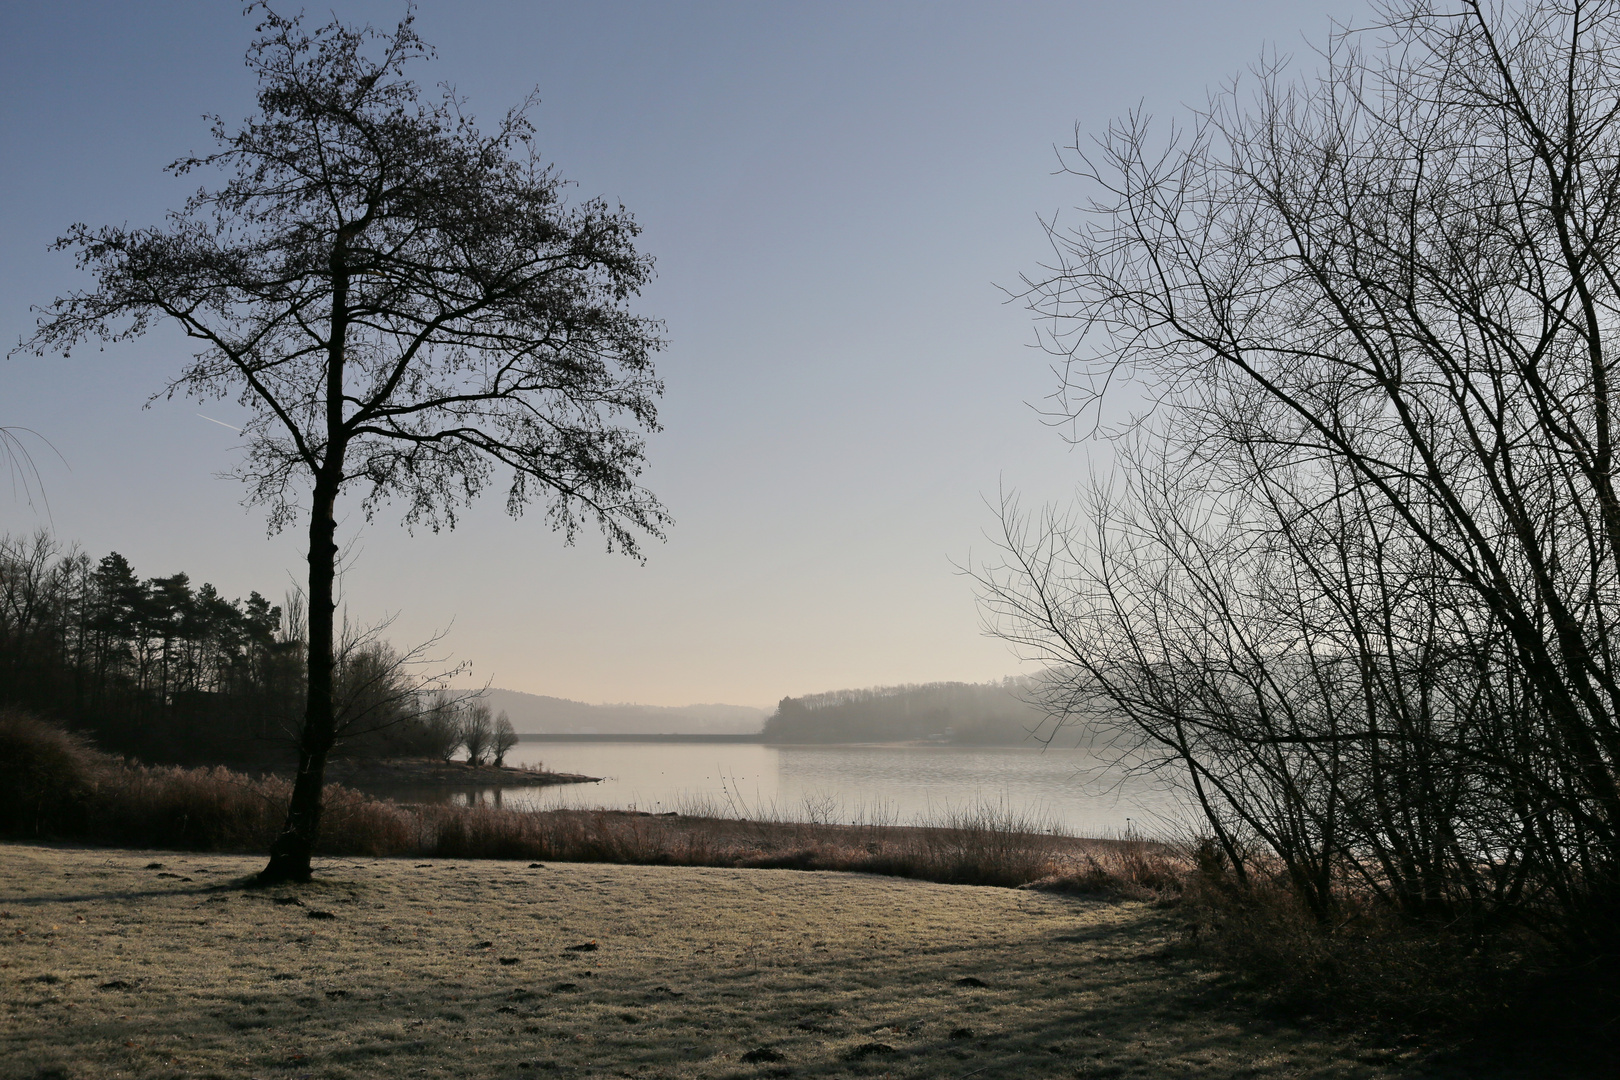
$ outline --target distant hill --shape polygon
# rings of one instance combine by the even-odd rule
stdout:
[[[699,704],[675,707],[628,704],[590,704],[571,700],[493,688],[483,698],[495,714],[505,711],[519,734],[704,734],[721,735],[758,733],[771,710],[762,707],[719,704]]]
[[[849,743],[929,741],[961,745],[1027,745],[1046,717],[1022,698],[1029,688],[1028,679],[1007,679],[1000,682],[979,684],[948,682],[843,690],[783,699],[764,725],[766,743]]]

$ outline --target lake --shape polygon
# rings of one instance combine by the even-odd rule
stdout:
[[[943,821],[986,804],[1020,815],[1042,828],[1054,827],[1079,836],[1118,836],[1128,829],[1160,836],[1189,818],[1175,794],[1161,781],[1112,769],[1094,751],[1060,748],[917,746],[771,746],[735,743],[572,742],[522,742],[508,755],[507,764],[542,764],[550,770],[605,777],[600,783],[460,792],[449,797],[455,802],[487,801],[520,808],[582,807],[763,817],[787,820],[907,824]]]

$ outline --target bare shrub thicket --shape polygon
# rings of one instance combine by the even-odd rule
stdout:
[[[1074,221],[1051,222],[1054,263],[1027,290],[1065,372],[1060,408],[1087,432],[1105,429],[1104,388],[1136,387],[1134,420],[1113,430],[1120,470],[1071,513],[1003,505],[1005,560],[979,573],[998,630],[1066,675],[1048,687],[1054,713],[1108,729],[1181,784],[1202,809],[1222,871],[1239,887],[1283,886],[1314,926],[1337,926],[1368,901],[1412,924],[1466,933],[1522,927],[1588,956],[1615,956],[1620,895],[1620,528],[1612,349],[1620,322],[1620,4],[1384,3],[1375,31],[1337,33],[1304,79],[1269,61],[1216,96],[1185,125],[1162,129],[1133,114],[1069,160],[1091,199]]]
[[[439,688],[422,696],[420,714],[423,737],[422,747],[425,754],[449,762],[462,746],[463,737],[461,725],[460,698],[446,689]]]

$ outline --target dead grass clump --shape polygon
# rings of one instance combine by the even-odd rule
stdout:
[[[463,807],[425,806],[412,808],[420,819],[425,854],[441,858],[540,859],[637,864],[734,865],[708,838],[688,828],[671,827],[665,819],[613,811],[567,810],[528,812],[483,806]]]
[[[460,807],[421,806],[414,808],[418,821],[422,855],[443,858],[489,859],[533,859],[558,858],[535,823],[516,813],[486,806]]]
[[[316,853],[369,856],[415,855],[420,849],[421,828],[418,819],[409,809],[332,783],[326,787],[320,840],[316,847]],[[276,782],[288,788],[288,793],[272,800],[274,828],[279,831],[290,791],[290,782],[275,777]]]
[[[765,868],[858,872],[910,878],[938,883],[1017,887],[1053,872],[1060,858],[1060,848],[1074,842],[1057,834],[1044,822],[1029,818],[998,804],[983,804],[947,813],[941,822],[916,826],[881,824],[847,826],[812,822],[757,821],[709,822],[709,828],[722,835],[723,824],[732,824],[749,832],[733,838],[731,847],[742,853],[719,865]]]
[[[1047,823],[1026,817],[1003,804],[981,804],[965,810],[949,812],[944,822],[931,828],[905,831],[899,854],[911,871],[905,875],[943,883],[1017,887],[1052,874],[1056,868],[1057,838]]]
[[[98,792],[88,838],[101,842],[202,851],[249,851],[266,849],[282,828],[291,788],[290,781],[278,776],[253,777],[221,767],[198,769],[169,767],[126,766],[107,773]],[[410,811],[337,785],[326,786],[319,852],[326,854],[369,855],[411,854],[418,845],[418,828]]]
[[[419,818],[423,854],[441,858],[488,858],[860,872],[946,883],[1016,887],[1052,873],[1058,864],[1059,846],[1066,841],[1020,818],[986,811],[959,815],[933,827],[857,826],[582,810],[514,811],[482,806],[464,807],[413,807]]]
[[[87,740],[56,725],[12,710],[0,711],[0,834],[134,846],[207,851],[265,851],[282,826],[291,788],[290,781],[277,776],[254,777],[225,768],[154,767],[119,762],[95,751]],[[376,855],[412,853],[417,846],[419,829],[411,811],[336,785],[327,786],[320,851],[329,854]]]
[[[1067,860],[1059,871],[1030,882],[1025,888],[1071,895],[1100,896],[1114,899],[1164,903],[1178,901],[1183,894],[1193,863],[1182,849],[1149,841],[1094,842],[1089,850]]]

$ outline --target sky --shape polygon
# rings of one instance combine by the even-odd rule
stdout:
[[[358,625],[392,619],[386,636],[403,648],[440,636],[437,651],[469,666],[466,681],[592,702],[754,704],[843,687],[1000,678],[1026,669],[1005,643],[985,634],[971,581],[959,570],[989,556],[998,491],[1017,491],[1028,504],[1063,499],[1108,461],[1105,446],[1069,442],[1041,416],[1057,383],[1027,310],[1008,296],[1048,255],[1043,221],[1072,216],[1085,191],[1059,170],[1058,150],[1135,108],[1171,119],[1272,47],[1306,58],[1335,20],[1365,20],[1363,3],[1307,0],[1141,0],[1137,2],[589,3],[422,0],[416,26],[439,56],[413,73],[422,84],[449,83],[490,121],[534,90],[539,148],[582,197],[601,195],[635,213],[658,272],[636,309],[665,321],[669,346],[658,362],[666,389],[644,479],[676,519],[642,564],[613,554],[589,531],[567,548],[536,511],[512,521],[496,491],[446,533],[407,530],[385,513],[367,525],[353,499],[340,508],[345,612]],[[72,223],[156,225],[195,185],[161,171],[172,159],[210,149],[205,113],[239,121],[252,111],[254,82],[241,61],[253,27],[233,2],[0,3],[0,340],[8,350],[33,330],[32,306],[89,283],[50,243]],[[149,399],[182,367],[186,342],[164,331],[69,357],[0,359],[0,425],[28,428],[45,498],[0,483],[0,532],[50,531],[98,557],[116,549],[145,577],[184,571],[234,597],[257,590],[279,601],[304,574],[298,527],[276,535],[225,472],[238,457],[232,405]],[[405,5],[369,1],[310,7],[310,18],[393,26]]]

